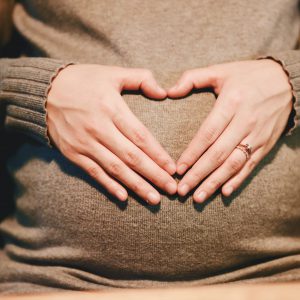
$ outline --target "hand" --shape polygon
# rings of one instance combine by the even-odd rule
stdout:
[[[176,164],[149,131],[136,117],[131,111],[120,94],[122,90],[136,90],[141,89],[145,95],[155,99],[162,99],[166,97],[166,92],[158,85],[150,71],[144,69],[124,68],[112,66],[90,65],[71,65],[62,70],[54,80],[47,99],[47,116],[48,132],[52,142],[61,151],[64,156],[84,170],[97,181],[109,192],[121,200],[126,200],[128,195],[126,190],[118,181],[125,185],[149,203],[156,204],[160,202],[160,194],[142,176],[148,179],[160,188],[171,194],[176,193],[177,187],[176,181],[171,176],[176,170]]]
[[[222,193],[227,197],[241,185],[254,168],[272,148],[279,138],[286,127],[289,115],[292,109],[292,88],[288,81],[288,77],[280,64],[270,59],[262,59],[260,60],[248,60],[209,66],[205,68],[194,69],[184,72],[177,84],[168,90],[168,97],[182,97],[195,88],[211,87],[218,96],[213,108],[201,126],[196,135],[182,154],[177,162],[177,173],[183,174],[190,168],[178,185],[178,193],[183,196],[205,179],[193,194],[194,201],[203,202],[222,186]],[[240,150],[235,148],[239,143],[252,145],[252,152],[250,159],[246,161],[246,155]]]

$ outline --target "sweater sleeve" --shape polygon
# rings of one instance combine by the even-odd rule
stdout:
[[[293,97],[292,102],[293,100],[293,106],[285,129],[283,134],[287,136],[291,135],[295,129],[300,127],[300,50],[288,50],[274,53],[270,53],[256,57],[258,59],[263,59],[267,58],[272,59],[281,64],[288,77],[292,90]]]
[[[4,108],[4,127],[9,130],[20,131],[27,135],[32,137],[50,146],[50,141],[47,133],[46,110],[46,102],[48,91],[50,90],[52,81],[61,69],[72,63],[56,59],[37,57],[35,58],[25,57],[19,58],[7,59],[0,59],[0,103],[3,110]]]
[[[23,57],[18,58],[4,58],[0,59],[0,96],[1,122],[0,126],[5,129],[21,131],[26,134],[50,146],[50,141],[47,133],[46,114],[46,99],[53,80],[60,70],[71,63],[62,60],[38,57],[37,58]],[[13,18],[12,18],[15,0],[0,0],[0,50],[9,42],[12,35],[13,27]]]

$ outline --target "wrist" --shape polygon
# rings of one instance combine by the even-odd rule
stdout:
[[[296,100],[296,92],[292,83],[291,76],[288,70],[283,61],[279,59],[274,56],[270,56],[269,55],[265,56],[261,56],[256,59],[259,60],[268,60],[273,62],[279,66],[280,66],[280,69],[285,76],[286,79],[289,86],[290,92],[290,111],[286,124],[285,128],[282,133],[282,136],[289,136],[295,128],[296,126],[296,110],[295,106]]]
[[[54,91],[54,86],[56,81],[61,78],[62,74],[66,69],[70,68],[76,64],[72,62],[64,65],[63,65],[59,68],[56,71],[53,75],[50,81],[48,88],[46,92],[45,110],[46,118],[46,133],[49,141],[48,144],[50,147],[55,146],[55,143],[50,133],[49,126],[49,106],[51,105],[52,99],[55,99],[55,97],[52,97],[53,89]]]

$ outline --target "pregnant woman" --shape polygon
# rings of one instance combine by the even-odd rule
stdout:
[[[1,294],[22,293],[37,293],[61,290],[98,290],[114,287],[153,287],[235,282],[275,282],[300,280],[300,150],[299,145],[300,50],[297,50],[300,24],[298,0],[250,1],[222,0],[161,1],[31,0],[11,1],[1,1],[1,41],[4,49],[17,37],[23,41],[14,46],[20,53],[16,58],[1,58],[0,63],[0,101],[4,121],[2,127],[6,138],[4,143],[10,150],[6,163],[13,186],[14,212],[3,219],[0,225],[3,247],[0,251],[0,290]]]

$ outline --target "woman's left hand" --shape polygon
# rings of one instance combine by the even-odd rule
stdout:
[[[218,96],[213,108],[201,126],[196,135],[182,154],[177,162],[177,173],[181,175],[189,169],[178,185],[178,194],[183,196],[205,179],[196,190],[193,195],[194,201],[203,202],[222,186],[222,193],[227,197],[241,185],[257,164],[263,159],[276,143],[285,129],[293,104],[292,88],[287,75],[279,63],[271,59],[262,59],[258,60],[248,60],[221,64],[185,71],[175,86],[171,87],[168,91],[168,97],[183,97],[194,88],[212,87]],[[240,144],[248,144],[253,148],[249,160],[243,152],[235,147]]]

